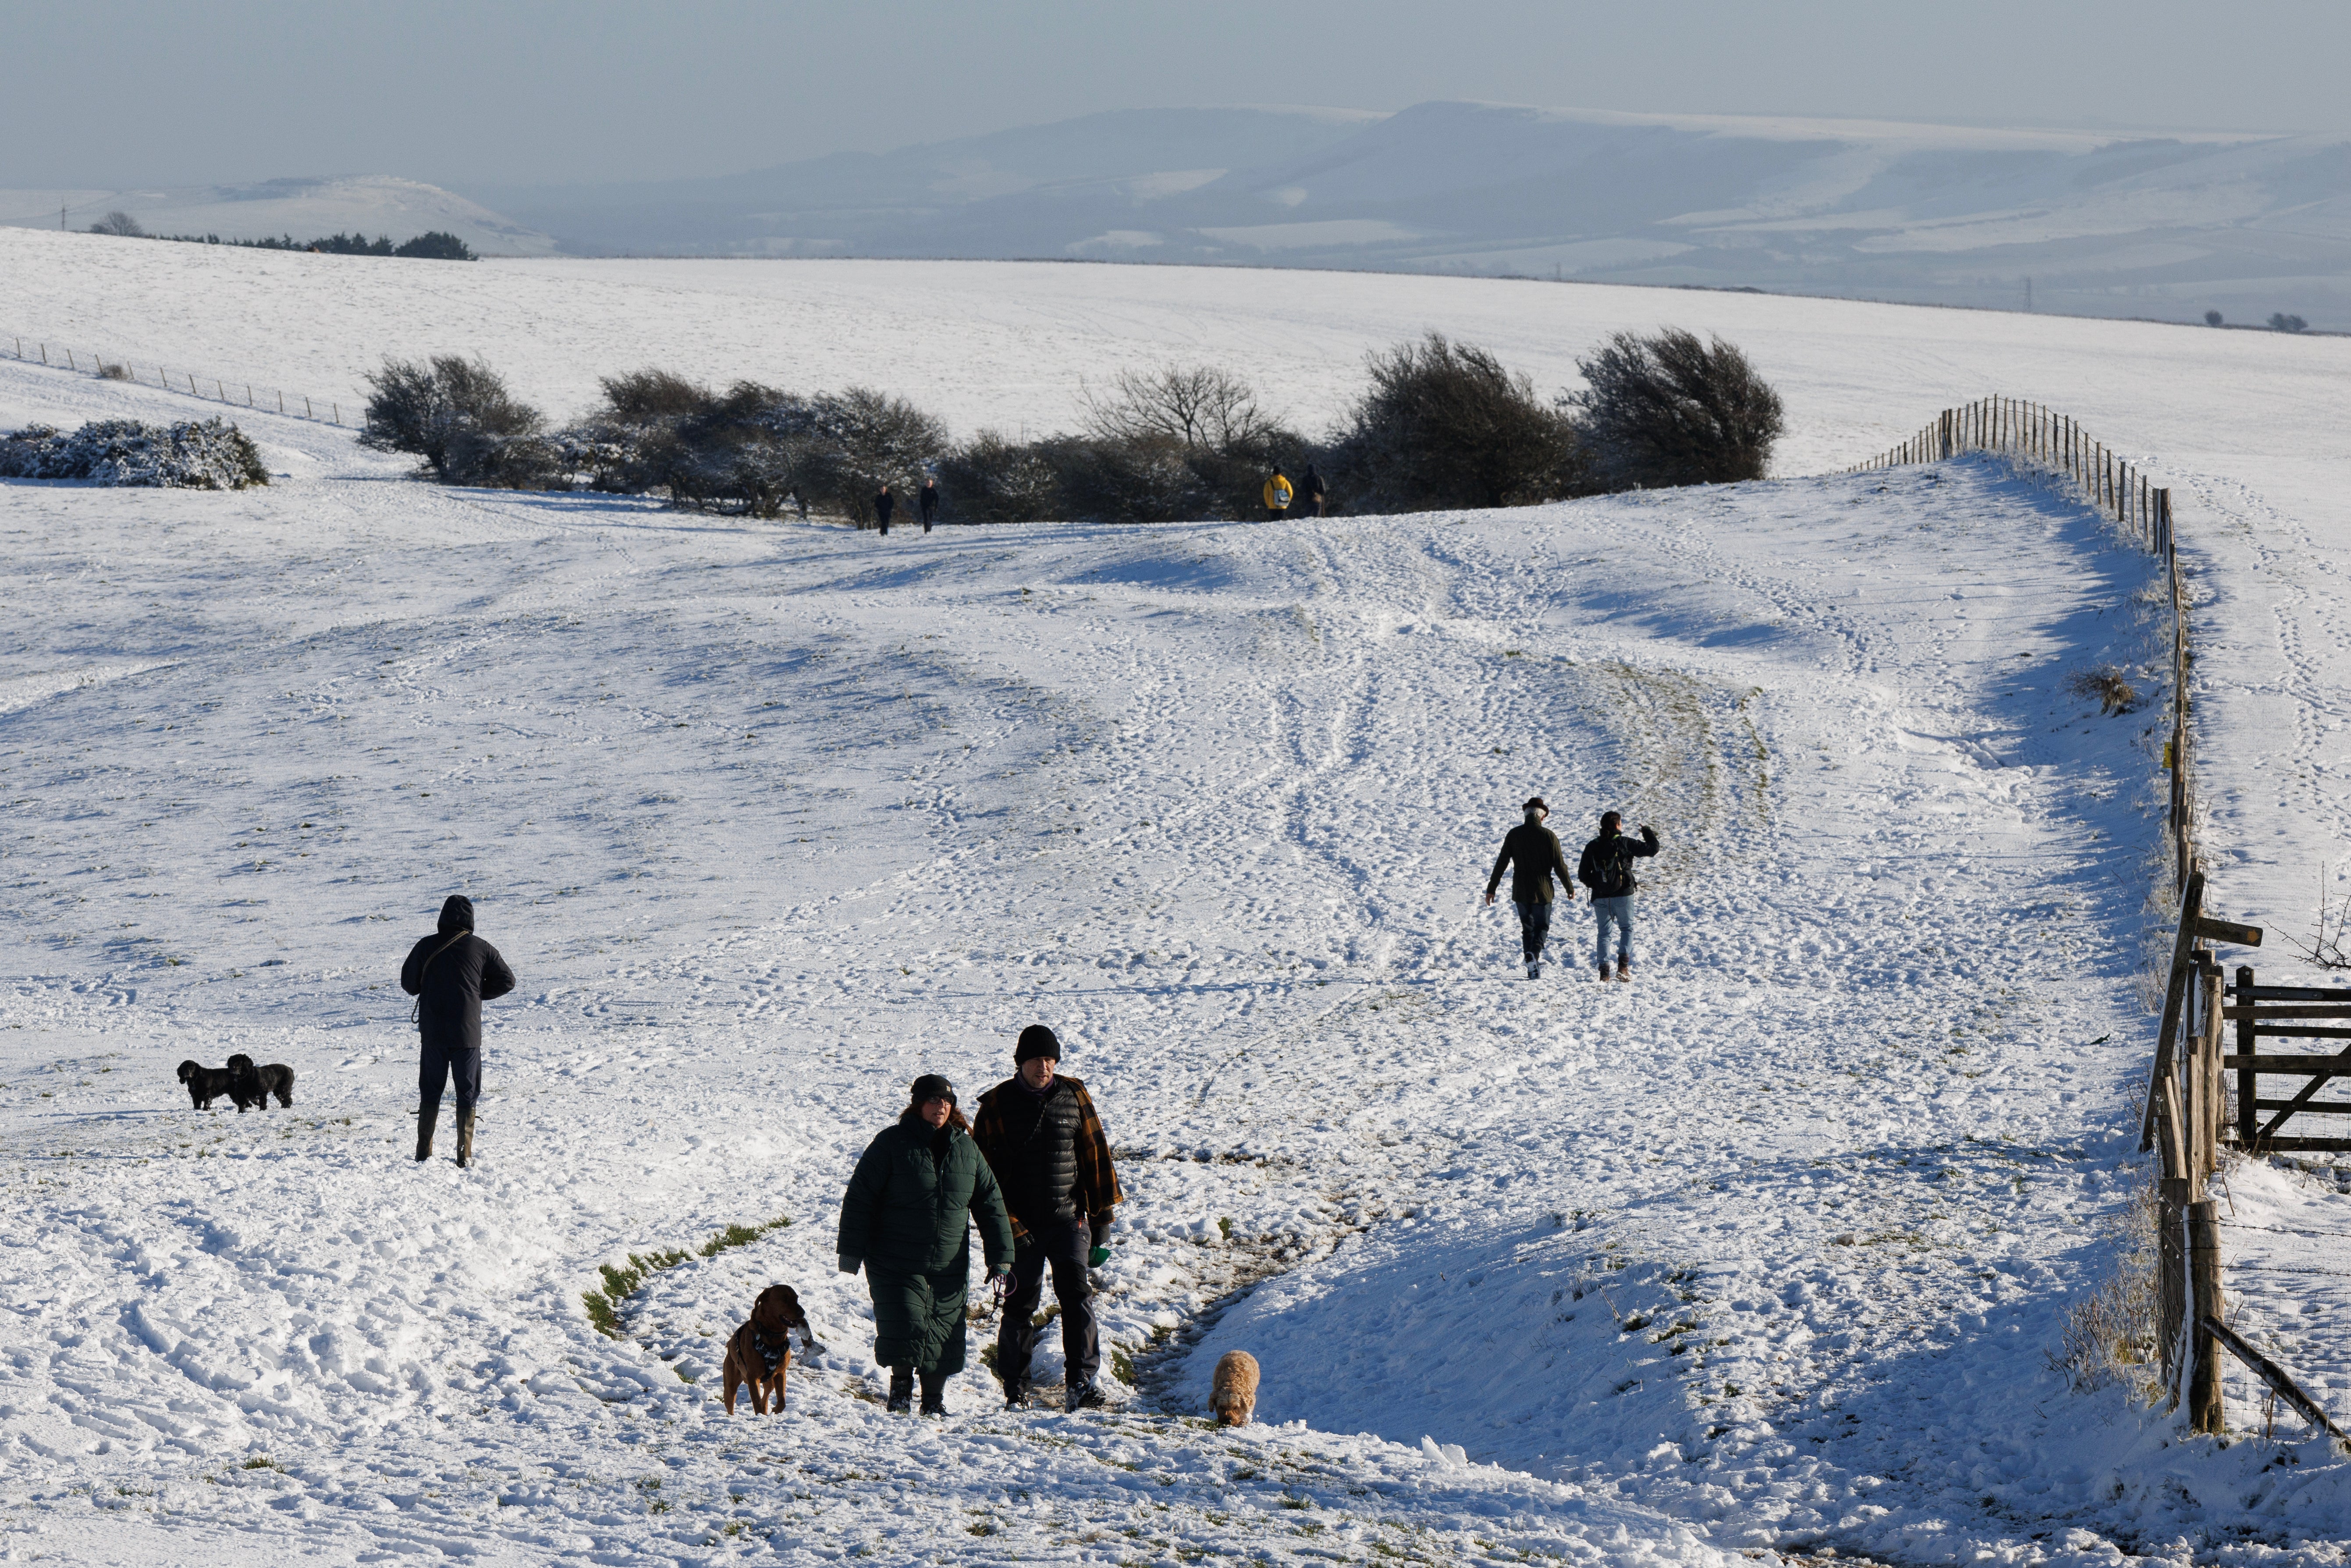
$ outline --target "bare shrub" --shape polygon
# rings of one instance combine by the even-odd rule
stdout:
[[[1765,476],[1772,449],[1784,429],[1782,402],[1738,348],[1718,337],[1707,343],[1685,329],[1666,329],[1647,337],[1620,331],[1579,365],[1587,388],[1566,401],[1578,413],[1601,477],[1610,488],[1656,487],[1754,480]]]
[[[2351,894],[2338,900],[2330,897],[2327,890],[2329,868],[2323,865],[2319,876],[2319,901],[2312,932],[2308,937],[2288,936],[2288,941],[2299,948],[2306,961],[2320,968],[2351,969]]]
[[[2105,1231],[2117,1247],[2112,1271],[2094,1291],[2075,1301],[2067,1312],[2057,1347],[2048,1354],[2049,1364],[2080,1392],[2116,1385],[2145,1403],[2165,1396],[2165,1375],[2158,1342],[2158,1270],[2160,1211],[2154,1178],[2149,1173],[2132,1188],[2124,1208],[2108,1224]]]
[[[119,210],[110,211],[102,218],[89,225],[88,232],[91,234],[127,237],[148,237],[146,231],[129,213]]]
[[[1585,483],[1587,465],[1575,424],[1563,412],[1539,400],[1528,376],[1508,371],[1489,351],[1430,332],[1426,338],[1372,353],[1367,363],[1373,385],[1354,407],[1329,460],[1338,479],[1357,499],[1356,510],[1407,511],[1528,505],[1575,494]]]
[[[130,368],[122,364],[101,362],[97,372],[99,379],[121,382],[129,382],[135,379]]]
[[[2205,312],[2204,319],[2208,326],[2216,328],[2221,326],[2224,320],[2222,313],[2217,309],[2209,309]]]
[[[2103,715],[2109,716],[2133,712],[2141,701],[2141,695],[2119,668],[2111,664],[2073,673],[2065,679],[2065,689],[2074,696],[2099,701]]]
[[[515,398],[503,381],[485,361],[449,355],[417,362],[387,358],[382,370],[367,376],[371,389],[360,437],[363,445],[419,455],[435,477],[445,483],[538,487],[559,482],[555,450],[544,438],[544,420],[537,410]]]
[[[1114,442],[1173,441],[1187,451],[1224,454],[1259,451],[1280,433],[1279,422],[1260,405],[1253,390],[1238,376],[1208,366],[1183,367],[1171,364],[1154,371],[1121,371],[1102,393],[1081,382],[1088,411],[1087,431],[1097,439]]]

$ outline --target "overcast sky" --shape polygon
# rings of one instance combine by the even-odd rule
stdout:
[[[2351,129],[2342,64],[2351,54],[2351,3],[2322,0],[1989,0],[1927,5],[1895,0],[1273,0],[1100,1],[836,0],[825,5],[627,0],[199,1],[169,5],[78,0],[12,8],[0,111],[0,185],[111,188],[359,172],[396,173],[451,186],[732,173],[834,151],[883,149],[1115,108],[1280,101],[1384,110],[1444,98],[1634,110],[1792,114],[2048,125],[2315,131]]]

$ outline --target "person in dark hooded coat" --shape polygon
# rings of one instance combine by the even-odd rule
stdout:
[[[945,1415],[944,1385],[967,1362],[965,1303],[969,1276],[969,1231],[977,1220],[990,1284],[999,1301],[1009,1285],[1015,1237],[996,1176],[971,1137],[948,1079],[925,1073],[912,1084],[909,1104],[895,1122],[873,1139],[857,1163],[842,1200],[836,1247],[840,1270],[852,1275],[863,1266],[874,1311],[876,1362],[892,1370],[888,1409],[902,1413],[911,1408],[915,1376],[921,1377],[923,1415]]]
[[[440,1102],[446,1083],[455,1079],[459,1166],[470,1164],[481,1075],[481,1004],[513,991],[517,979],[496,948],[474,933],[475,913],[469,898],[453,894],[444,904],[436,933],[417,942],[402,967],[401,983],[404,992],[419,998],[416,1015],[421,1033],[420,1094],[416,1161],[430,1158]]]

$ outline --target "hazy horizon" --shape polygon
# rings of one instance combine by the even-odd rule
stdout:
[[[1722,0],[1647,8],[1489,0],[1434,14],[1401,0],[1251,5],[1209,0],[1171,13],[1109,13],[1061,0],[1006,15],[924,0],[830,13],[758,11],[705,4],[647,12],[610,0],[458,5],[441,0],[367,15],[266,0],[234,0],[196,12],[101,1],[27,15],[11,26],[21,70],[0,109],[0,186],[101,189],[250,183],[278,178],[382,172],[457,189],[724,176],[844,152],[885,152],[1122,109],[1310,106],[1384,113],[1438,99],[1636,113],[1748,115],[2129,133],[2177,131],[2272,134],[2351,130],[2334,63],[2351,44],[2351,9],[2297,0],[2239,5],[2216,35],[2210,8],[2178,0],[2091,0],[2062,10],[2003,0],[1971,7],[1966,25],[1841,0],[1764,12]]]

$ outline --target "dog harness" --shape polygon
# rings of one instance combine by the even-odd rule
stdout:
[[[779,1339],[771,1344],[755,1323],[751,1328],[752,1345],[755,1354],[759,1357],[767,1373],[771,1375],[789,1354],[789,1332],[788,1328]]]

